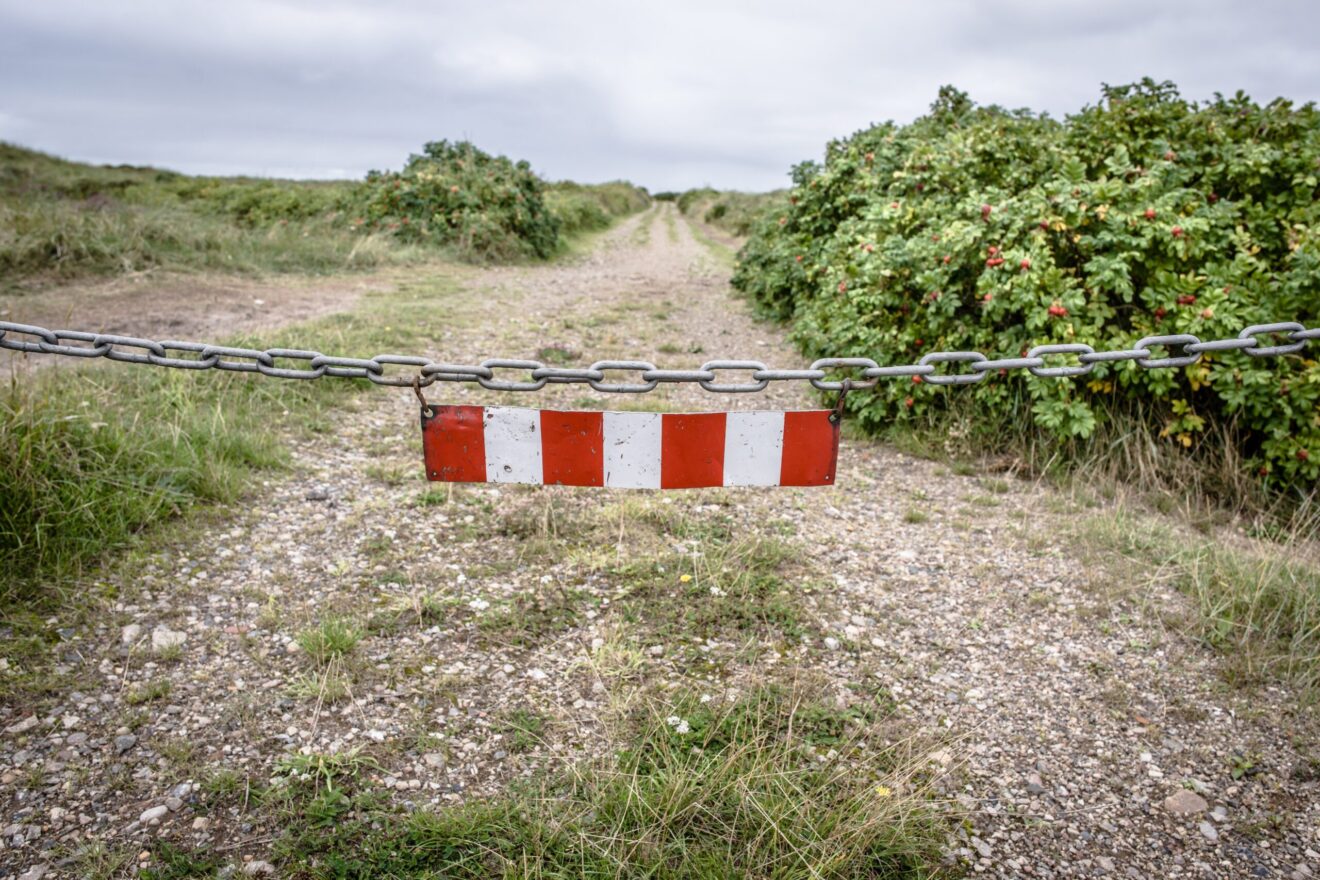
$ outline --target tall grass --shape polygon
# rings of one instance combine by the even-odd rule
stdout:
[[[900,421],[883,421],[864,409],[856,414],[860,426],[910,453],[926,457],[1001,458],[1008,468],[1027,474],[1044,475],[1065,482],[1081,480],[1091,485],[1135,486],[1164,512],[1176,508],[1192,519],[1220,516],[1245,516],[1257,527],[1289,530],[1315,513],[1318,497],[1315,485],[1298,484],[1283,492],[1269,491],[1244,468],[1238,451],[1245,445],[1240,426],[1231,422],[1212,425],[1186,448],[1151,426],[1161,423],[1163,411],[1153,404],[1136,399],[1098,404],[1095,408],[1098,423],[1094,434],[1087,438],[1060,439],[1024,418],[1010,419],[987,415],[969,396],[954,388],[945,389],[946,404]],[[1017,396],[1016,411],[1028,412],[1033,403],[1027,378],[1006,384],[1004,394]]]
[[[383,235],[362,236],[351,232],[333,216],[297,222],[277,221],[260,228],[242,226],[220,216],[213,216],[178,206],[136,205],[91,206],[55,199],[39,199],[16,204],[0,204],[0,276],[11,285],[25,280],[62,281],[85,275],[109,275],[159,269],[186,270],[215,270],[240,273],[287,272],[321,275],[417,261],[425,257],[420,248],[397,243]]]
[[[1123,510],[1087,520],[1079,532],[1088,549],[1103,551],[1105,560],[1129,583],[1165,582],[1191,598],[1194,612],[1186,624],[1193,635],[1226,655],[1229,678],[1247,684],[1268,676],[1293,681],[1312,696],[1320,695],[1320,564],[1315,543],[1320,534],[1320,515],[1297,521],[1292,532],[1271,542],[1245,541],[1238,544],[1207,540],[1193,540],[1146,517]]]
[[[118,371],[87,369],[13,383],[0,399],[0,524],[0,601],[36,597],[42,582],[75,576],[108,551],[125,546],[146,526],[200,502],[231,502],[242,492],[252,471],[276,467],[284,461],[283,447],[264,422],[268,410],[258,394],[247,393],[243,379],[227,376],[190,376],[163,370],[130,370]]]
[[[373,386],[360,380],[279,381],[241,374],[187,371],[98,363],[19,376],[0,395],[0,572],[0,601],[39,598],[51,587],[83,573],[108,553],[128,545],[151,524],[199,504],[232,502],[242,494],[256,473],[281,466],[287,458],[284,433],[322,428],[324,410],[345,396]],[[369,294],[355,313],[331,316],[267,336],[232,339],[229,343],[246,347],[285,346],[364,356],[396,347],[418,346],[438,301],[453,287],[442,280],[428,284],[422,293]]]
[[[382,236],[355,233],[346,209],[356,185],[349,182],[309,182],[191,177],[150,168],[94,166],[67,161],[0,142],[0,284],[8,286],[66,280],[80,276],[138,272],[153,269],[291,272],[320,274],[417,261],[425,257],[424,250]]]
[[[669,704],[655,703],[624,724],[617,753],[490,799],[403,814],[385,805],[350,772],[329,780],[296,781],[266,800],[284,833],[274,849],[287,876],[319,878],[415,877],[478,878],[688,878],[775,877],[781,880],[922,878],[936,875],[947,828],[926,801],[930,792],[901,746],[886,745],[884,705],[875,702],[844,708],[805,687],[766,685],[715,709],[688,694]]]

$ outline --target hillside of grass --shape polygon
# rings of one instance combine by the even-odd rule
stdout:
[[[156,270],[326,274],[417,262],[436,257],[482,262],[546,258],[562,250],[562,238],[596,230],[650,204],[645,190],[622,182],[593,185],[567,183],[545,184],[523,164],[485,154],[470,145],[456,145],[440,157],[413,157],[404,172],[371,175],[365,181],[301,181],[237,177],[201,177],[148,167],[80,164],[0,141],[0,286],[31,287],[89,276],[107,276]],[[507,170],[512,186],[491,184],[491,169]],[[404,182],[422,185],[405,200]],[[533,215],[532,223],[519,223],[519,211]]]

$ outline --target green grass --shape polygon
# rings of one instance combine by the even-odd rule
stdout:
[[[866,699],[842,709],[831,695],[801,685],[756,687],[735,703],[708,704],[688,692],[653,701],[615,727],[616,747],[605,757],[515,785],[499,796],[436,809],[398,807],[370,783],[371,764],[360,755],[292,756],[276,772],[282,783],[258,794],[254,820],[276,828],[273,856],[283,876],[298,878],[437,877],[452,878],[733,878],[923,878],[939,875],[940,847],[950,830],[929,804],[929,791],[901,746],[887,745],[888,703]],[[208,852],[176,850],[168,863],[209,865]]]
[[[505,645],[526,647],[538,644],[548,636],[572,629],[580,623],[587,598],[586,594],[579,590],[551,587],[517,594],[508,601],[497,604],[478,618],[478,630],[489,640]]]
[[[301,631],[296,636],[297,643],[303,652],[320,667],[332,660],[341,658],[353,650],[363,636],[363,631],[355,622],[341,617],[326,617],[315,626]]]
[[[618,219],[645,209],[651,202],[645,191],[627,182],[618,181],[601,184],[582,184],[566,181],[547,184],[544,196],[547,207],[559,222],[561,234],[571,237],[607,229]]]
[[[153,680],[143,685],[125,692],[124,701],[128,706],[136,706],[166,698],[170,694],[172,687],[170,680],[161,678]]]
[[[354,231],[345,209],[357,185],[350,182],[306,182],[240,178],[191,177],[160,169],[122,166],[96,166],[68,161],[0,142],[0,275],[4,286],[26,286],[90,275],[110,275],[154,269],[323,274],[415,262],[428,257],[424,249],[405,246],[384,235],[363,235]]]
[[[517,708],[504,713],[495,720],[492,729],[505,736],[510,751],[519,752],[529,751],[543,741],[547,722],[546,716],[527,708]]]
[[[732,191],[719,191],[707,188],[690,190],[677,197],[676,202],[682,213],[737,237],[746,237],[759,218],[778,204],[787,202],[787,194],[781,190],[763,193],[748,193]]]
[[[0,607],[80,577],[108,553],[133,544],[148,527],[198,506],[230,503],[241,497],[255,476],[287,464],[284,434],[329,430],[329,412],[359,392],[386,393],[361,380],[282,381],[229,373],[171,370],[102,363],[73,369],[43,371],[18,377],[0,396],[0,547]],[[438,306],[454,309],[452,281],[442,276],[421,279],[392,293],[368,294],[355,313],[332,316],[264,336],[228,340],[238,346],[284,346],[360,356],[425,346],[423,331]]]
[[[1187,536],[1151,519],[1121,511],[1088,519],[1078,531],[1084,546],[1093,557],[1106,561],[1114,574],[1131,584],[1158,582],[1171,585],[1192,599],[1194,614],[1185,625],[1194,636],[1225,654],[1225,671],[1230,680],[1249,685],[1267,676],[1293,681],[1312,695],[1320,693],[1320,567],[1314,555],[1317,522],[1298,530],[1281,544],[1263,541],[1238,544],[1209,540],[1187,540]]]
[[[249,273],[275,272],[320,275],[419,262],[459,251],[401,242],[385,227],[371,231],[360,222],[365,185],[360,182],[194,177],[149,167],[91,165],[68,161],[0,141],[0,288],[30,287],[85,276],[112,275],[158,269]],[[619,218],[643,209],[651,202],[644,190],[622,181],[590,185],[562,182],[546,185],[546,202],[561,234],[561,249],[571,250],[573,239],[608,228]]]

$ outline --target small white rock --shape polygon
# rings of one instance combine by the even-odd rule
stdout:
[[[164,625],[158,625],[153,629],[151,637],[152,650],[157,652],[176,647],[181,647],[186,641],[187,637],[185,633],[172,630]]]
[[[548,678],[548,674],[544,670],[537,668],[532,668],[527,671],[526,675],[533,680],[538,681],[542,681]]]
[[[121,640],[122,644],[127,646],[135,643],[140,637],[142,633],[142,629],[141,625],[135,623],[124,626],[121,631]]]
[[[139,820],[141,824],[148,825],[152,825],[159,824],[160,820],[167,815],[169,811],[167,807],[163,805],[159,805],[145,810],[140,816]]]
[[[5,732],[9,734],[19,734],[27,732],[38,726],[39,720],[35,715],[31,715],[5,728]]]

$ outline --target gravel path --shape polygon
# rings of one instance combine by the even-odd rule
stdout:
[[[563,554],[548,537],[577,530],[600,538],[592,552],[622,558],[634,552],[627,512],[669,506],[699,517],[727,516],[749,534],[786,534],[824,586],[809,599],[817,637],[759,661],[813,669],[840,689],[862,681],[889,691],[928,752],[925,759],[952,807],[969,819],[950,849],[950,860],[995,877],[1309,877],[1320,874],[1320,762],[1314,717],[1286,687],[1231,688],[1219,673],[1219,659],[1177,631],[1185,600],[1161,589],[1111,583],[1074,548],[1068,524],[1107,512],[1042,485],[920,461],[869,442],[845,440],[837,488],[825,490],[715,490],[657,496],[561,488],[429,488],[423,484],[412,394],[382,391],[357,398],[328,434],[300,444],[293,475],[269,482],[249,504],[167,532],[142,559],[117,562],[105,575],[123,596],[90,631],[68,634],[60,657],[79,683],[36,715],[10,705],[0,721],[0,877],[75,876],[67,854],[89,840],[134,853],[155,836],[214,846],[248,867],[265,861],[273,834],[238,808],[199,813],[200,785],[219,769],[264,780],[284,755],[367,747],[379,766],[378,781],[412,803],[441,805],[495,792],[511,780],[606,748],[602,722],[616,696],[598,665],[617,646],[647,679],[704,680],[713,692],[737,686],[757,669],[733,662],[736,646],[666,642],[628,647],[609,616],[591,611],[529,639],[491,636],[488,614],[523,594],[610,597],[613,587],[578,550]],[[700,242],[671,205],[662,205],[615,228],[578,260],[542,267],[463,271],[461,294],[437,294],[433,350],[458,363],[560,348],[574,364],[605,358],[645,358],[666,367],[694,366],[710,358],[749,358],[789,367],[800,361],[776,327],[756,322],[727,289],[727,266]],[[317,680],[296,640],[297,633],[337,612],[364,623],[365,637],[350,658]],[[799,387],[776,387],[766,395],[715,397],[684,386],[650,395],[646,404],[682,409],[802,407],[815,404]],[[552,719],[534,748],[516,749],[501,718],[530,702]],[[520,399],[527,405],[618,405],[574,386]],[[429,396],[443,402],[510,402],[472,390],[434,387]],[[331,703],[327,678],[342,678],[348,697]],[[729,662],[692,666],[703,653]]]

